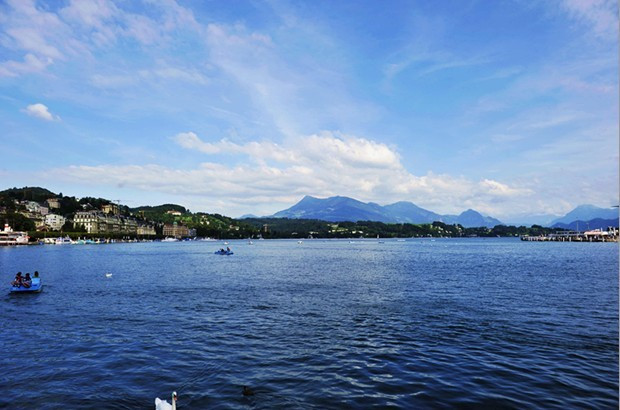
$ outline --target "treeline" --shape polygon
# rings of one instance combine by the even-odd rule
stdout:
[[[162,236],[164,224],[178,223],[195,230],[198,237],[209,237],[218,239],[263,238],[348,238],[356,237],[375,238],[434,237],[463,237],[474,236],[485,237],[531,235],[542,235],[559,231],[555,228],[546,228],[536,225],[529,227],[521,227],[499,225],[493,228],[465,228],[460,225],[435,222],[431,224],[389,223],[369,221],[347,222],[329,222],[320,220],[279,218],[258,218],[236,219],[218,214],[194,213],[182,206],[174,204],[167,204],[156,206],[144,206],[133,208],[118,204],[119,214],[123,217],[133,218],[142,223],[152,224],[158,237]],[[114,204],[105,198],[64,196],[39,187],[10,188],[0,192],[0,222],[9,223],[14,230],[35,232],[35,224],[32,219],[28,218],[24,206],[14,201],[33,201],[41,203],[50,198],[57,198],[60,208],[49,211],[65,216],[68,220],[59,233],[69,233],[84,234],[84,227],[74,225],[71,221],[75,212],[82,210],[99,210],[105,205]]]
[[[505,237],[525,235],[539,235],[552,233],[558,230],[535,225],[531,227],[519,226],[521,227],[499,225],[493,228],[480,227],[476,228],[465,228],[457,224],[452,225],[441,222],[434,222],[430,224],[394,224],[370,221],[346,222],[329,222],[318,220],[278,218],[249,218],[242,220],[257,229],[264,238],[307,238],[311,236],[315,238],[350,238],[355,237],[374,238],[378,236],[382,238],[427,237]]]

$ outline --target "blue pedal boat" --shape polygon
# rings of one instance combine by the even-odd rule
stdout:
[[[39,278],[32,278],[32,283],[30,287],[18,286],[11,286],[10,289],[10,293],[38,293],[42,291],[42,286],[41,279]]]
[[[233,251],[217,250],[219,251],[215,251],[214,254],[221,255],[233,255],[234,253]]]

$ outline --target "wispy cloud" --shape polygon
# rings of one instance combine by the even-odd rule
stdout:
[[[593,32],[598,38],[613,39],[617,40],[618,30],[618,2],[613,0],[563,0],[561,3],[565,11],[576,20],[588,24],[592,27]]]
[[[24,53],[24,62],[21,66],[16,60],[0,61],[0,75],[15,76],[35,70],[39,71],[59,60],[65,60],[70,56],[90,57],[97,49],[114,46],[120,38],[133,40],[144,46],[149,46],[170,41],[168,34],[176,30],[201,30],[190,11],[178,5],[175,1],[153,2],[153,10],[161,12],[161,17],[157,20],[148,16],[119,8],[115,3],[101,0],[87,1],[71,0],[67,6],[54,13],[39,7],[34,0],[9,0],[4,10],[6,14],[2,16],[3,30],[6,37],[11,40],[10,47],[17,53]]]
[[[35,73],[44,71],[47,67],[53,63],[53,61],[50,57],[45,58],[41,58],[29,53],[24,56],[23,61],[19,61],[9,60],[0,62],[0,77],[16,77],[26,73]]]

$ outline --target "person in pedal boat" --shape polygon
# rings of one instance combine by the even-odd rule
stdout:
[[[23,280],[22,273],[20,272],[18,272],[15,277],[14,281],[11,282],[12,286],[19,287],[22,285]]]
[[[26,288],[30,288],[32,284],[32,280],[30,276],[30,273],[26,273],[26,275],[23,281],[22,282],[22,286]]]

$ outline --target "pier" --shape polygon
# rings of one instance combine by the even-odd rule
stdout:
[[[523,241],[543,241],[566,242],[618,242],[619,235],[619,231],[618,227],[608,227],[606,231],[599,229],[582,232],[578,231],[559,231],[552,234],[536,236],[532,236],[524,235],[519,238]]]

